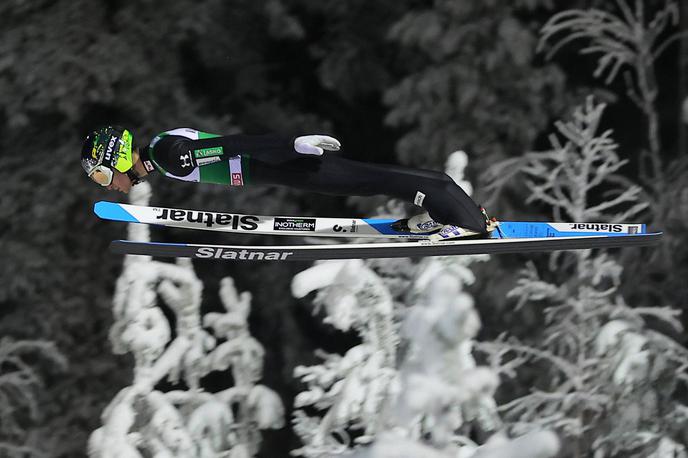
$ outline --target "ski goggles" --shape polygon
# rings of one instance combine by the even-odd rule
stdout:
[[[112,169],[104,164],[101,155],[95,159],[90,157],[82,159],[81,162],[82,167],[90,179],[102,186],[109,186],[112,182],[114,173]]]
[[[101,164],[96,165],[88,165],[90,166],[83,165],[86,170],[89,178],[96,183],[104,187],[108,186],[112,183],[114,175],[113,170]],[[144,180],[135,174],[132,170],[127,170],[125,173],[129,178],[133,186],[140,183]]]
[[[108,186],[112,183],[113,179],[113,170],[103,165],[99,165],[94,167],[92,171],[88,174],[89,178],[99,185],[104,186]]]

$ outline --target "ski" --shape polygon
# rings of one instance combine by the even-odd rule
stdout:
[[[151,224],[169,227],[247,234],[312,236],[350,238],[366,238],[416,240],[426,240],[429,234],[412,234],[395,231],[392,227],[393,219],[312,217],[313,216],[265,216],[160,207],[152,207],[101,201],[95,204],[94,211],[97,216],[103,219],[131,223]],[[526,222],[501,221],[499,229],[492,235],[503,238],[536,238],[598,236],[613,237],[648,233],[645,224],[573,223]]]
[[[344,259],[390,258],[403,257],[461,255],[515,253],[601,248],[614,248],[653,245],[661,240],[661,233],[648,233],[611,236],[603,235],[533,238],[499,238],[455,240],[434,243],[427,241],[372,243],[362,244],[318,245],[264,246],[216,245],[128,241],[124,240],[111,241],[110,250],[116,253],[132,255],[242,261],[306,261]]]

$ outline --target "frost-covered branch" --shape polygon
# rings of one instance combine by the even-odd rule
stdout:
[[[601,219],[611,222],[620,222],[620,218],[636,216],[639,212],[646,208],[648,204],[637,202],[642,190],[637,186],[621,187],[621,184],[615,187],[617,172],[626,162],[617,155],[617,144],[609,137],[611,132],[607,131],[598,136],[597,130],[606,105],[602,103],[595,103],[591,96],[584,105],[575,109],[569,122],[559,122],[555,125],[566,143],[562,143],[557,137],[551,135],[550,140],[554,150],[542,153],[530,153],[521,171],[528,176],[527,185],[531,192],[529,201],[538,200],[551,206],[556,215],[566,214],[575,221],[596,221]],[[616,197],[602,202],[591,202],[591,196],[603,186],[608,194],[613,193]],[[615,214],[609,212],[622,209]]]

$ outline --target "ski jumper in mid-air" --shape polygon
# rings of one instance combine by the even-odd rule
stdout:
[[[484,211],[445,173],[384,164],[365,163],[346,159],[334,154],[324,154],[324,150],[337,151],[341,145],[335,138],[324,135],[308,135],[290,138],[276,135],[216,135],[189,128],[178,128],[160,133],[147,144],[134,148],[132,132],[119,127],[106,126],[91,132],[84,142],[81,154],[81,165],[92,180],[108,189],[126,192],[150,173],[159,173],[172,179],[237,187],[256,185],[280,185],[319,193],[350,196],[386,195],[423,207],[427,212],[395,223],[395,230],[412,233],[433,233],[429,239],[438,241],[470,236],[474,237],[487,236],[497,223],[487,218]]]

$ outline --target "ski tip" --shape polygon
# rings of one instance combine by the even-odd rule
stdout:
[[[136,218],[124,209],[120,204],[106,201],[99,201],[94,204],[94,212],[99,218],[103,219],[126,222],[139,222]]]

